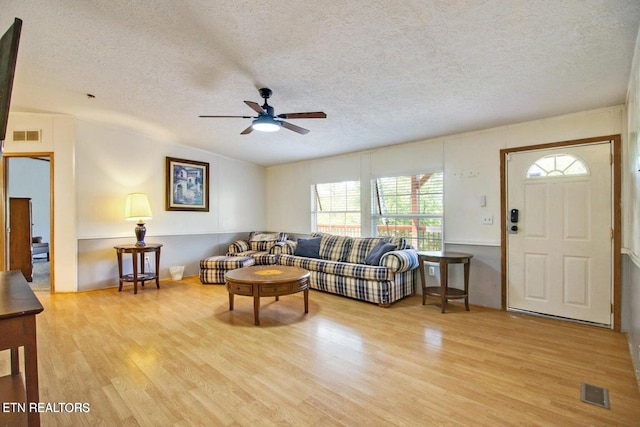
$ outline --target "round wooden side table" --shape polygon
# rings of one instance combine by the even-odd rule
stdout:
[[[133,282],[134,288],[134,294],[137,294],[137,285],[139,281],[144,288],[145,281],[155,280],[157,288],[159,289],[159,276],[160,254],[162,244],[146,244],[145,246],[125,245],[114,246],[117,253],[119,280],[119,291],[122,291],[123,282]],[[123,274],[122,261],[122,253],[132,253],[133,273],[129,274]],[[145,272],[144,254],[152,251],[155,255],[155,272]],[[138,272],[138,265],[140,265],[140,272]]]
[[[443,251],[441,252],[419,251],[418,253],[422,283],[422,304],[425,305],[426,301],[426,296],[433,296],[441,298],[441,312],[445,314],[447,300],[452,299],[464,299],[465,307],[466,311],[470,311],[468,302],[469,290],[470,261],[473,255],[465,253]],[[464,289],[452,288],[448,286],[448,264],[463,264],[464,268]],[[440,287],[427,287],[426,282],[424,262],[438,262],[440,270]]]

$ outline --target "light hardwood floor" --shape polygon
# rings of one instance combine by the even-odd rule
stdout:
[[[253,326],[252,298],[235,297],[235,311],[228,312],[228,296],[222,285],[202,286],[196,278],[187,278],[181,282],[163,281],[159,290],[151,285],[134,296],[130,285],[119,293],[116,288],[75,294],[37,294],[46,310],[37,317],[41,402],[86,402],[91,406],[88,413],[42,413],[42,426],[213,426],[438,425],[617,426],[640,425],[640,397],[625,336],[609,330],[472,306],[468,313],[455,301],[444,316],[436,305],[422,306],[420,296],[409,297],[388,308],[314,291],[310,295],[309,314],[304,315],[302,293],[261,301],[261,327]],[[579,401],[581,381],[610,389],[611,410],[605,409]],[[8,351],[0,353],[0,376],[9,374]]]

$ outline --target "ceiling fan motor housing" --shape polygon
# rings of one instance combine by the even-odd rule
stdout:
[[[262,114],[262,113],[259,114],[260,116],[265,115],[269,116],[274,117],[274,108],[266,103],[266,100],[265,103],[262,107],[265,111],[266,114]]]
[[[272,91],[268,88],[260,88],[259,90],[260,96],[266,100],[267,99],[271,97]]]

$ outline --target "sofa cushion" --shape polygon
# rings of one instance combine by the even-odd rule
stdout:
[[[347,236],[338,236],[319,232],[315,232],[310,236],[315,237],[321,237],[319,254],[321,259],[345,262],[351,247],[352,238]]]
[[[306,257],[311,258],[319,258],[320,245],[321,237],[315,237],[313,238],[302,238],[298,239],[294,254],[298,256]]]
[[[369,265],[379,265],[382,257],[386,253],[396,249],[396,245],[380,240],[368,254],[365,259],[365,263]]]
[[[395,273],[390,268],[379,266],[370,266],[362,264],[355,264],[319,259],[308,258],[299,256],[282,254],[278,259],[278,264],[283,265],[300,267],[312,271],[320,272],[339,276],[343,276],[376,281],[388,281],[393,280]]]
[[[272,265],[276,264],[277,260],[277,255],[264,251],[257,251],[249,250],[244,252],[234,253],[228,253],[227,256],[238,257],[250,257],[255,260],[255,265]]]
[[[250,241],[250,249],[254,251],[269,251],[276,244],[276,240],[271,240],[273,241]]]
[[[250,266],[254,265],[255,261],[252,257],[228,256],[221,255],[223,256],[214,256],[206,258],[200,261],[200,269],[206,269],[231,270]]]
[[[380,242],[385,242],[388,240],[385,238],[374,237],[372,238],[353,238],[351,244],[350,250],[346,260],[346,262],[360,264],[364,264],[367,256],[376,245]]]

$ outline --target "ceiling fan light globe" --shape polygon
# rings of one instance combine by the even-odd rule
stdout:
[[[259,119],[254,120],[251,127],[255,130],[265,132],[275,132],[279,130],[281,126],[277,121],[270,119],[267,120],[258,118]]]

